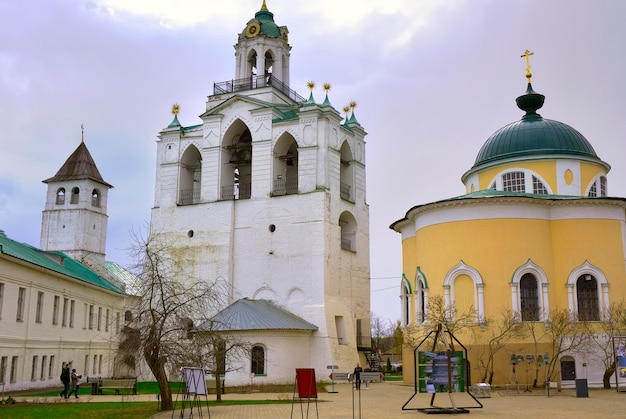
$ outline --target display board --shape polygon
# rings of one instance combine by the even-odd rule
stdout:
[[[626,336],[613,336],[613,348],[615,356],[616,362],[616,369],[615,374],[616,380],[616,384],[618,391],[626,391]]]
[[[463,351],[418,351],[418,388],[420,393],[465,392],[465,360]]]
[[[206,384],[206,381],[204,369],[197,367],[184,367],[182,368],[187,388],[187,393],[191,395],[208,395]]]
[[[299,398],[317,398],[317,393],[315,373],[315,369],[311,368],[296,368],[296,380]]]

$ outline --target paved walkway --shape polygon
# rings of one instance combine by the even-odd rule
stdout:
[[[335,384],[336,393],[319,393],[317,403],[306,404],[286,404],[219,406],[210,406],[210,419],[270,419],[293,418],[329,419],[340,418],[373,419],[390,418],[427,417],[424,413],[414,410],[402,410],[402,406],[413,396],[413,386],[394,382],[370,383],[370,390],[363,389],[359,392],[353,391],[349,384]],[[552,391],[549,399],[544,391],[520,392],[494,391],[490,398],[480,398],[483,408],[470,408],[470,418],[496,418],[511,417],[516,419],[535,418],[566,419],[611,418],[626,417],[626,393],[618,393],[614,390],[600,390],[590,389],[588,398],[577,398],[574,390]],[[292,400],[292,393],[268,393],[234,394],[225,393],[223,400]],[[155,395],[121,396],[91,396],[87,395],[67,402],[146,401],[157,401]],[[430,394],[417,394],[407,407],[420,408],[428,408],[430,404]],[[474,400],[465,394],[455,394],[454,399],[458,407],[478,406]],[[37,403],[66,402],[58,398],[36,398],[23,396],[16,399]],[[437,394],[434,405],[446,407],[451,407],[448,394]],[[180,411],[160,413],[151,419],[163,419],[180,418]],[[205,408],[201,414],[194,408],[193,418],[209,418]],[[191,411],[186,409],[184,417],[188,418]],[[215,395],[210,395],[208,400],[214,400]]]

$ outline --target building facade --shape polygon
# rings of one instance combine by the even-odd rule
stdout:
[[[496,335],[499,320],[503,315],[510,316],[521,325],[536,325],[534,335],[519,335],[507,341],[494,357],[493,384],[505,385],[515,380],[511,375],[515,370],[511,357],[516,354],[534,354],[537,363],[539,354],[547,355],[554,369],[549,379],[564,386],[573,385],[576,378],[587,378],[590,385],[601,387],[607,359],[599,348],[589,345],[568,352],[554,349],[553,316],[564,309],[570,318],[570,340],[581,323],[589,326],[587,333],[601,334],[607,343],[606,326],[615,320],[610,318],[612,304],[622,302],[626,293],[626,199],[608,196],[607,174],[611,167],[598,157],[589,141],[571,126],[544,118],[537,113],[546,98],[532,89],[529,72],[527,92],[516,99],[519,108],[525,112],[521,120],[512,123],[495,132],[480,149],[474,164],[462,177],[466,190],[465,195],[413,207],[390,227],[402,235],[402,251],[401,318],[407,332],[407,342],[414,342],[432,327],[432,300],[442,301],[445,318],[452,323],[462,321],[460,338],[469,348],[472,376],[480,380],[489,350],[488,339]],[[413,381],[413,347],[409,343],[404,352],[405,381]],[[462,313],[470,313],[461,320],[454,318]]]
[[[354,107],[347,107],[345,118],[330,104],[327,95],[323,103],[315,102],[312,91],[307,100],[289,87],[291,50],[286,26],[277,26],[265,2],[237,37],[234,79],[215,83],[198,125],[183,127],[178,121],[177,106],[173,122],[160,133],[157,145],[155,200],[151,218],[151,235],[170,242],[171,256],[182,260],[196,280],[225,284],[227,305],[244,299],[266,300],[314,325],[317,329],[296,330],[297,339],[283,339],[286,332],[278,327],[260,332],[253,327],[250,331],[250,345],[263,351],[264,365],[254,373],[251,360],[244,361],[239,372],[227,373],[228,383],[249,383],[251,371],[264,382],[292,382],[295,367],[312,367],[325,376],[327,364],[351,368],[370,347],[369,328],[369,212],[366,200],[365,165],[365,132],[354,116]]]
[[[41,249],[11,240],[0,230],[0,381],[4,391],[22,391],[61,385],[59,378],[63,362],[73,361],[73,367],[83,375],[114,376],[117,343],[123,320],[125,291],[123,284],[117,280],[124,271],[119,265],[104,260],[105,253],[107,193],[111,185],[103,181],[85,144],[82,142],[53,177],[44,181],[49,186],[42,218]]]

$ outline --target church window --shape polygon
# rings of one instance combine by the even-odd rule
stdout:
[[[44,300],[44,293],[40,291],[37,296],[36,316],[35,319],[36,323],[41,323],[42,321],[42,315]]]
[[[252,347],[251,354],[251,372],[255,375],[265,375],[265,350],[262,346],[256,345]]]
[[[520,295],[521,315],[522,321],[539,321],[539,316],[538,291],[537,280],[535,276],[529,273],[525,273],[520,280]]]
[[[341,239],[340,245],[342,249],[354,252],[356,252],[356,236],[357,226],[356,221],[353,215],[346,211],[347,212],[342,213],[339,220],[339,226],[341,230]]]
[[[605,176],[599,176],[593,180],[589,187],[587,194],[587,196],[592,197],[598,197],[596,196],[607,197],[607,180]]]
[[[74,187],[71,192],[71,196],[70,203],[73,204],[77,204],[79,201],[79,197],[80,191],[78,187]]]
[[[525,192],[525,179],[524,172],[510,172],[506,173],[502,176],[503,188],[504,191],[517,192]]]
[[[19,321],[23,321],[24,319],[24,315],[25,299],[26,289],[21,287],[20,287],[18,291],[17,309],[16,320]]]
[[[179,205],[190,205],[200,203],[201,180],[202,176],[202,160],[199,150],[194,146],[190,146],[184,152],[180,162],[179,183],[179,197],[178,201]]]
[[[274,174],[274,179],[272,196],[278,196],[296,194],[298,193],[298,148],[295,140],[290,134],[285,134],[278,140],[274,150],[273,170]]]
[[[342,145],[340,153],[340,198],[350,202],[354,202],[354,168],[352,152],[348,143],[344,142]]]
[[[571,380],[575,380],[576,378],[575,361],[573,357],[569,356],[564,356],[560,361],[561,376],[561,380],[564,381]]]
[[[533,193],[536,194],[548,194],[548,191],[544,184],[535,176],[532,176],[533,186]]]
[[[490,189],[495,190],[497,189],[495,180],[490,187]]]
[[[222,149],[222,159],[224,163],[221,169],[220,187],[221,185],[220,200],[229,200],[250,199],[251,195],[252,169],[252,136],[250,130],[241,120],[236,120],[226,132]]]
[[[427,290],[424,276],[421,272],[418,266],[415,283],[415,296],[416,318],[416,322],[419,324],[424,323],[427,319],[426,307],[427,295]]]
[[[593,275],[589,274],[584,274],[579,277],[576,282],[576,291],[578,306],[578,320],[583,321],[599,321],[598,289],[597,281]]]
[[[65,188],[60,188],[57,190],[56,197],[56,204],[59,205],[63,205],[65,202]]]
[[[131,322],[133,320],[133,316],[131,311],[130,310],[126,310],[124,314],[124,318],[125,322]]]
[[[335,316],[335,322],[338,344],[341,345],[347,345],[348,343],[346,335],[345,328],[344,317],[342,316]]]
[[[92,194],[91,205],[95,207],[100,207],[101,203],[101,197],[100,193],[97,189],[93,189]]]
[[[403,282],[401,288],[401,321],[403,326],[406,326],[410,324],[410,296],[411,292],[406,283],[405,284],[406,279],[403,277]]]
[[[590,188],[588,194],[588,196],[592,197],[596,197],[597,196],[596,183],[593,183]]]

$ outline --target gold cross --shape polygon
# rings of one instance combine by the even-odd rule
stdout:
[[[532,72],[531,74],[530,68],[529,57],[532,55],[534,55],[534,53],[529,51],[530,50],[526,50],[522,56],[521,54],[522,59],[524,56],[526,60],[526,79],[527,77],[529,83],[531,82]]]

